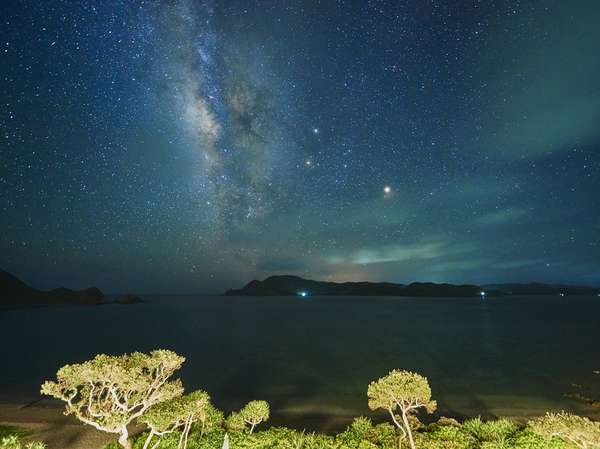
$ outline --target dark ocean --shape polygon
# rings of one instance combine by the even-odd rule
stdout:
[[[525,417],[553,410],[565,409],[600,419],[600,410],[588,402],[600,400],[600,297],[519,297],[478,299],[366,297],[254,297],[144,297],[147,303],[136,305],[71,306],[0,311],[1,360],[0,379],[0,401],[36,401],[41,381],[52,377],[63,364],[83,361],[99,353],[116,354],[162,348],[174,350],[187,358],[180,375],[188,392],[201,387],[210,393],[216,405],[227,412],[252,399],[267,399],[272,405],[272,424],[323,430],[345,427],[353,415],[375,416],[367,409],[367,384],[395,367],[416,371],[428,377],[440,415],[460,417],[480,415],[487,417],[502,415]]]

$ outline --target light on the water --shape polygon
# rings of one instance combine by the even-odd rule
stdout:
[[[480,295],[482,299],[485,298],[486,294],[486,292],[484,291],[482,291],[481,290]]]
[[[308,296],[308,292],[304,291],[300,291],[302,292],[299,292],[299,296],[303,297],[307,297]]]

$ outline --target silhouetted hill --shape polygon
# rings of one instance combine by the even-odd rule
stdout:
[[[321,296],[335,295],[354,296],[397,296],[430,297],[470,297],[479,296],[482,291],[486,291],[486,296],[525,295],[600,295],[600,288],[596,287],[574,286],[535,283],[525,284],[491,284],[482,286],[427,283],[416,282],[407,285],[390,283],[358,282],[346,282],[342,283],[314,281],[291,275],[270,276],[263,281],[253,280],[240,289],[231,289],[226,291],[224,295],[235,296],[297,296],[304,292],[308,295]]]
[[[296,296],[304,292],[311,295],[377,296],[478,296],[481,289],[475,285],[461,285],[426,283],[413,283],[408,285],[389,283],[359,282],[347,282],[343,283],[325,282],[304,279],[296,276],[283,275],[269,277],[263,281],[253,280],[240,289],[230,289],[224,294],[232,296]]]
[[[7,272],[0,269],[0,307],[16,307],[32,305],[80,304],[87,305],[101,304],[104,300],[104,295],[98,288],[90,288],[82,290],[73,290],[65,288],[59,288],[48,291],[44,291],[32,288],[27,285],[19,279]]]

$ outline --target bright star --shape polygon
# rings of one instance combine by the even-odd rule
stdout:
[[[314,127],[312,131],[314,134],[318,134],[319,133],[319,129],[315,127],[315,129]]]
[[[392,188],[389,186],[384,186],[383,190],[385,194],[390,194],[392,192]]]

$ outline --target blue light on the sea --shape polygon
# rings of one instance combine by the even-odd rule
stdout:
[[[308,292],[304,291],[300,291],[302,292],[299,292],[299,296],[304,298],[305,297],[309,296],[308,295]]]

